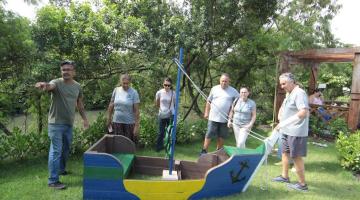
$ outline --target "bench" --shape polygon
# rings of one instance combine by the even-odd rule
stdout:
[[[130,171],[131,171],[131,167],[134,162],[134,158],[135,158],[134,154],[129,154],[117,153],[113,153],[115,154],[111,154],[115,157],[120,161],[123,167],[123,177],[127,177]]]
[[[239,148],[231,146],[224,146],[224,150],[229,156],[236,155],[240,155],[263,154],[265,151],[265,146],[266,145],[262,144],[255,149]]]

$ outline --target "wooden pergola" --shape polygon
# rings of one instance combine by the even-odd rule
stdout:
[[[352,84],[350,98],[351,98],[347,120],[348,126],[351,130],[356,130],[359,118],[360,106],[360,47],[355,47],[353,48],[339,48],[319,49],[315,49],[300,51],[288,51],[280,53],[279,74],[286,72],[291,72],[291,65],[302,65],[310,70],[309,86],[309,94],[312,94],[317,84],[317,77],[320,63],[332,63],[353,62]],[[282,102],[285,97],[285,91],[281,89],[278,80],[277,82],[275,102],[275,116],[277,116],[280,107]]]

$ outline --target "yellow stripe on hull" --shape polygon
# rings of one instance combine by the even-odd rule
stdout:
[[[189,198],[193,194],[201,189],[205,183],[205,179],[195,180],[171,181],[162,181],[140,180],[128,180],[124,179],[124,185],[127,191],[137,196],[142,200],[156,200],[163,199],[170,200],[168,199],[175,200],[184,200]]]

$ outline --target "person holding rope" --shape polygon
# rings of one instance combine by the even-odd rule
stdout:
[[[227,137],[228,133],[227,123],[228,119],[228,115],[230,111],[232,102],[240,96],[236,89],[230,86],[230,78],[228,74],[225,73],[220,76],[220,84],[213,87],[210,92],[209,96],[208,96],[204,114],[204,118],[208,119],[208,128],[206,133],[202,150],[200,154],[205,154],[208,152],[208,148],[213,138],[217,138],[217,150],[223,148],[224,140]]]
[[[116,87],[113,92],[108,108],[108,112],[107,125],[109,128],[109,132],[113,131],[113,134],[118,135],[122,135],[136,142],[139,130],[140,122],[140,118],[139,105],[140,101],[139,96],[137,91],[130,86],[131,82],[131,78],[129,74],[124,74],[120,76],[119,83],[120,87]]]
[[[66,175],[70,173],[65,170],[67,160],[69,156],[73,133],[73,125],[76,106],[83,120],[84,129],[89,127],[89,123],[86,116],[83,101],[83,95],[80,84],[73,79],[75,75],[75,63],[71,61],[62,61],[60,67],[62,78],[55,79],[49,82],[36,82],[35,87],[44,91],[51,92],[51,102],[48,119],[48,135],[50,139],[50,144],[48,166],[49,172],[48,187],[56,189],[65,189],[66,185],[59,181],[59,175]]]
[[[164,79],[163,84],[163,89],[158,90],[156,93],[155,102],[156,105],[159,109],[158,118],[159,130],[157,138],[156,150],[157,152],[161,151],[164,147],[164,142],[163,142],[165,134],[166,128],[170,125],[172,117],[173,117],[174,113],[174,103],[175,93],[172,89],[172,81],[170,77]]]
[[[279,76],[280,87],[290,94],[284,99],[279,111],[279,124],[274,128],[282,134],[282,174],[279,176],[272,179],[272,181],[278,182],[289,183],[287,187],[300,191],[308,191],[308,187],[305,181],[305,171],[303,157],[305,157],[307,153],[307,143],[309,124],[309,106],[307,93],[296,84],[294,75],[290,73],[284,73]],[[299,182],[290,184],[289,173],[289,161],[290,157],[293,160]]]
[[[229,114],[228,125],[229,128],[233,127],[233,129],[236,141],[236,146],[239,148],[245,148],[245,146],[246,140],[256,119],[256,104],[253,100],[248,98],[249,94],[249,91],[247,87],[241,87],[240,92],[240,97],[234,100]]]

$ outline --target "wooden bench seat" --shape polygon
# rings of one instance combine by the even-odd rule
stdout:
[[[129,173],[131,170],[132,165],[134,162],[135,155],[133,154],[113,153],[115,154],[111,154],[114,156],[120,161],[124,169],[123,170],[123,177],[127,177]]]

